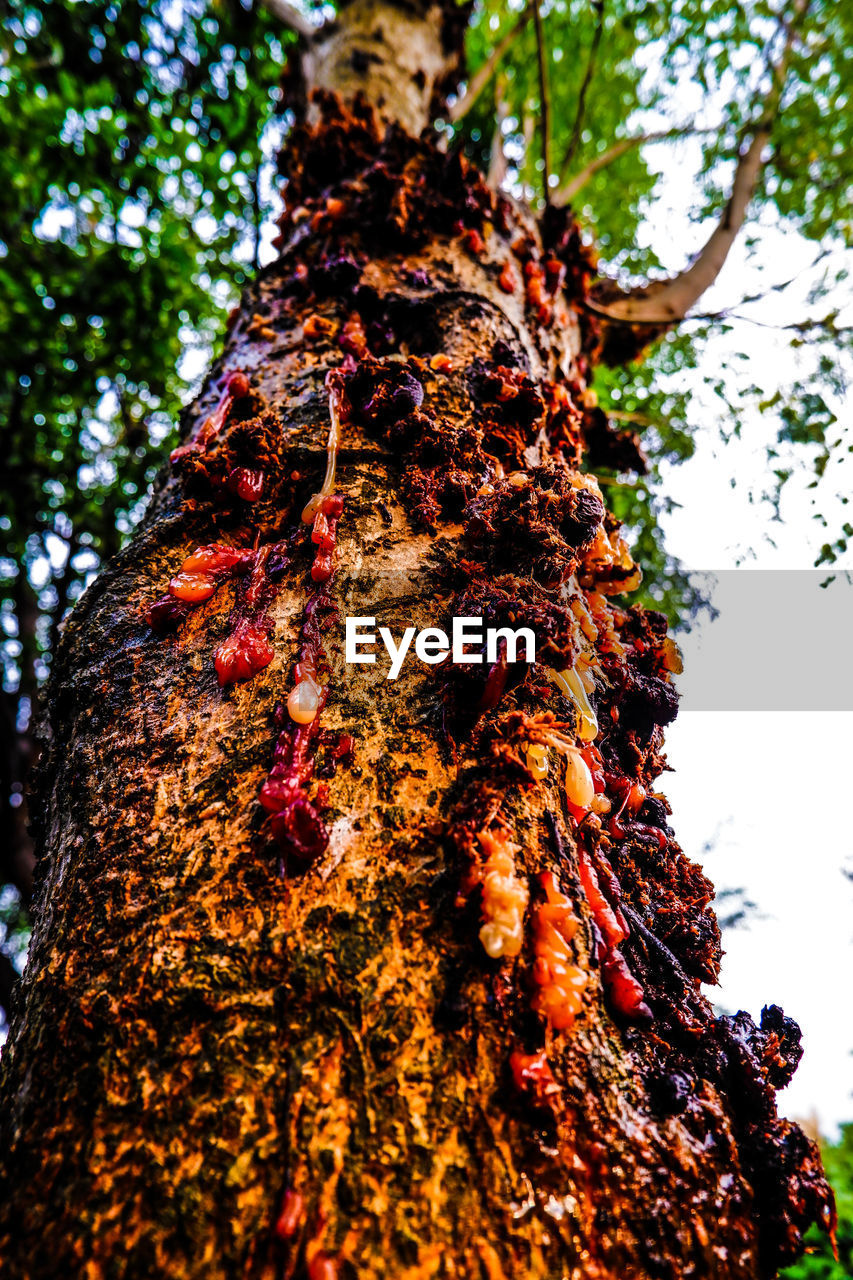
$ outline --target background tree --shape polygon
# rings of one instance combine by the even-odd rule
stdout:
[[[108,480],[114,519],[101,529],[105,540],[111,528],[132,522],[134,499],[138,499],[142,487],[137,479],[136,488],[124,489],[119,499],[116,484],[133,486],[132,467],[122,468],[117,464],[125,450],[129,459],[129,442],[134,441],[133,423],[145,417],[145,410],[132,411],[133,404],[156,405],[156,399],[172,393],[159,367],[152,363],[151,382],[139,381],[139,365],[136,360],[139,299],[142,297],[146,319],[153,324],[152,347],[166,333],[174,343],[177,328],[157,321],[157,315],[167,310],[166,302],[176,306],[178,319],[187,324],[190,312],[181,317],[182,290],[188,290],[195,270],[212,250],[203,243],[218,229],[215,217],[209,219],[206,210],[217,208],[211,167],[217,157],[216,144],[226,137],[232,152],[239,134],[239,119],[233,128],[218,125],[214,94],[229,99],[229,76],[234,76],[230,99],[240,105],[240,120],[250,119],[241,113],[252,95],[248,91],[264,84],[263,75],[250,74],[257,47],[248,36],[238,47],[223,41],[224,31],[210,27],[210,19],[204,13],[177,15],[169,9],[146,12],[127,6],[91,7],[93,21],[83,40],[76,14],[63,45],[63,22],[55,22],[52,7],[42,13],[36,5],[21,11],[17,26],[12,26],[15,60],[5,68],[7,95],[12,106],[19,138],[18,152],[25,154],[24,141],[33,137],[22,96],[22,79],[16,69],[30,57],[29,74],[35,62],[41,80],[55,81],[59,87],[59,102],[52,105],[56,115],[62,114],[57,134],[59,144],[81,152],[86,161],[88,133],[95,137],[92,154],[104,164],[103,144],[108,152],[106,167],[120,172],[117,189],[128,194],[119,204],[112,191],[100,191],[104,184],[96,166],[85,189],[79,185],[80,170],[85,168],[74,163],[75,178],[68,181],[67,190],[55,184],[58,166],[51,167],[53,188],[47,187],[49,201],[33,202],[30,186],[24,176],[24,165],[17,164],[9,187],[24,193],[29,203],[10,220],[8,243],[16,251],[21,240],[19,255],[9,252],[10,277],[19,258],[22,263],[29,262],[34,244],[37,254],[52,242],[52,253],[59,244],[67,259],[91,257],[98,263],[101,243],[94,243],[95,240],[113,247],[115,266],[108,250],[103,250],[110,263],[102,294],[108,295],[116,278],[121,279],[123,272],[140,277],[134,281],[134,315],[124,328],[114,317],[108,326],[103,315],[90,315],[92,298],[101,296],[91,277],[76,293],[79,311],[62,311],[60,329],[54,320],[50,327],[53,342],[63,329],[74,330],[76,326],[84,337],[83,349],[90,353],[82,361],[86,365],[86,379],[76,381],[70,393],[60,377],[57,407],[49,418],[42,412],[51,394],[56,370],[43,361],[43,352],[50,348],[38,336],[28,349],[28,361],[23,360],[10,383],[9,417],[15,462],[34,446],[37,459],[52,442],[57,430],[65,443],[52,451],[51,463],[72,461],[75,482],[57,486],[53,474],[49,477],[32,466],[21,466],[22,475],[36,475],[38,497],[27,507],[16,508],[14,534],[17,560],[9,567],[17,591],[15,622],[11,626],[20,630],[9,650],[13,661],[10,683],[13,687],[12,709],[19,727],[25,729],[38,674],[39,630],[41,628],[42,653],[47,652],[49,637],[45,634],[44,616],[60,617],[66,601],[73,597],[74,577],[95,566],[77,547],[86,547],[93,541],[90,526],[97,527],[97,521],[86,515],[86,506],[75,523],[76,504],[82,494]],[[580,310],[586,330],[602,332],[606,355],[624,358],[640,351],[652,337],[661,337],[687,310],[718,271],[734,233],[737,232],[751,194],[761,174],[765,146],[774,123],[773,136],[779,136],[776,120],[792,83],[797,91],[791,93],[794,118],[799,100],[826,87],[828,100],[842,92],[836,63],[819,59],[814,67],[814,53],[820,45],[809,46],[809,40],[828,40],[838,16],[822,9],[812,9],[807,27],[805,7],[795,5],[789,14],[781,17],[757,9],[748,16],[747,24],[741,23],[739,10],[733,25],[732,42],[721,52],[709,38],[714,36],[698,10],[691,21],[688,14],[674,41],[669,39],[660,11],[621,12],[614,23],[603,9],[596,10],[587,56],[574,59],[573,114],[558,110],[559,95],[554,86],[559,85],[560,93],[569,85],[571,77],[554,73],[554,65],[564,56],[560,38],[569,35],[574,39],[582,28],[582,14],[554,5],[534,8],[532,14],[514,15],[510,39],[499,34],[493,48],[502,52],[497,92],[497,113],[492,109],[492,118],[502,119],[503,157],[499,146],[491,146],[490,169],[495,179],[531,186],[530,177],[539,171],[546,181],[540,182],[543,203],[552,207],[551,187],[558,196],[572,195],[575,199],[587,187],[591,192],[597,182],[607,181],[602,175],[608,170],[611,187],[617,181],[615,164],[633,164],[641,154],[632,137],[618,138],[618,127],[592,126],[594,103],[604,95],[593,92],[596,77],[604,72],[610,97],[620,102],[620,119],[626,124],[637,101],[648,108],[649,102],[642,103],[642,90],[635,62],[626,59],[640,45],[659,39],[660,83],[672,82],[680,75],[681,50],[692,50],[698,61],[691,68],[704,75],[716,58],[722,58],[720,69],[731,63],[735,70],[726,88],[730,88],[734,104],[732,119],[738,119],[739,155],[727,212],[708,247],[690,270],[673,283],[650,287],[648,284],[633,290],[612,286],[587,291],[581,283],[574,283],[569,295],[573,305]],[[812,1158],[793,1131],[784,1134],[784,1144],[788,1145],[783,1183],[788,1179],[797,1187],[798,1208],[778,1204],[770,1197],[765,1205],[766,1219],[759,1215],[759,1240],[745,1247],[741,1268],[769,1268],[777,1257],[795,1247],[803,1213],[814,1216],[825,1201],[816,1167],[808,1165]],[[767,1085],[774,1083],[773,1072],[784,1074],[795,1056],[790,1041],[792,1034],[772,1010],[761,1032],[739,1024],[730,1027],[717,1022],[713,1034],[723,1039],[717,1047],[731,1072],[735,1043],[741,1043],[745,1055],[739,1069],[761,1096],[760,1125],[771,1127],[762,1141],[783,1142],[783,1134],[767,1108]],[[614,434],[588,398],[583,401],[585,434],[596,468],[603,472],[606,481],[610,470],[618,514],[629,515],[639,524],[644,509],[648,512],[651,495],[646,484],[638,487],[622,479],[622,473],[643,465],[629,433]],[[179,532],[188,534],[192,521],[185,527],[179,519],[169,535],[162,522],[167,509],[176,499],[174,482],[155,506],[144,537],[117,568],[115,575],[105,577],[86,608],[116,610],[115,593],[121,573],[129,572],[135,583],[130,593],[140,592],[142,581],[162,572],[164,554],[171,553],[176,545],[171,537]],[[104,77],[110,89],[109,105],[103,105],[103,94],[95,95],[102,105],[82,109],[68,106],[64,98],[64,62],[75,63],[66,53],[85,49],[86,70],[80,74],[87,88],[80,102],[95,101],[88,98],[92,77],[87,64],[103,65],[105,57],[116,57],[115,76]],[[317,39],[305,18],[284,7],[277,10],[277,18],[289,21],[301,45],[301,68],[308,81],[323,84],[326,73],[329,73],[327,50],[334,47],[335,29],[327,28]],[[54,682],[60,701],[65,688],[75,705],[82,705],[94,690],[91,679],[86,679],[77,665],[82,651],[80,645],[91,644],[93,639],[104,641],[103,616],[100,623],[93,623],[89,614],[89,640],[78,640],[75,659],[74,639],[82,634],[75,626],[69,628],[69,664]],[[473,91],[489,82],[489,76],[472,76],[467,95],[459,95],[446,109],[447,130],[465,131],[463,141],[474,154],[486,136],[475,125],[477,105],[483,96]],[[86,1035],[94,1035],[95,1042],[103,1048],[104,1024],[96,983],[90,978],[87,991],[78,990],[72,999],[80,998],[76,1015],[64,1029],[71,1031],[74,1050],[78,1055]],[[829,191],[836,195],[811,199],[809,213],[820,202],[825,216],[830,198],[837,200],[833,207],[837,214],[844,196],[838,194],[839,139],[843,140],[844,124],[830,126],[821,136],[822,151],[816,153],[815,165],[824,163]],[[244,310],[236,318],[238,336],[228,349],[229,358],[243,350],[249,337],[271,340],[262,330],[271,328],[261,312],[246,316],[245,306],[272,299],[263,282],[258,291],[244,302]],[[290,179],[291,214],[302,182],[309,206],[318,196],[301,170],[307,156],[310,162],[310,145],[322,145],[323,133],[308,139],[297,133],[297,143],[308,149],[300,153],[298,144],[289,157],[287,171]],[[372,57],[363,58],[352,43],[353,25],[364,6],[353,5],[341,15],[341,30],[348,31],[350,39],[348,85],[380,75],[370,70]],[[761,1144],[755,1134],[741,1146],[745,1162],[745,1189],[748,1185],[758,1197],[765,1194],[757,1181],[764,1156],[756,1153]],[[218,264],[224,273],[236,273],[234,242],[241,226],[226,210],[218,209],[226,241]],[[363,144],[369,150],[380,144],[365,123],[344,118],[343,125],[327,122],[327,130],[333,135],[336,127],[349,135],[348,145],[356,150]],[[614,373],[603,379],[601,388],[626,407],[620,413],[627,413],[630,423],[643,394],[632,392]],[[163,143],[180,133],[194,139],[188,143],[183,165],[163,176]],[[34,984],[40,976],[48,953],[45,948],[55,926],[75,932],[70,914],[74,894],[64,900],[62,923],[45,919],[40,963],[34,963]],[[93,375],[98,376],[97,333],[102,330],[117,347],[104,366],[114,381],[91,389]],[[258,216],[262,205],[262,185],[259,180],[260,162],[255,151],[253,179],[246,189],[255,215],[256,233],[252,242],[252,257],[258,258]],[[99,791],[94,829],[106,819],[108,794],[103,790],[108,781],[103,775],[104,762],[96,775],[89,766],[80,774]],[[20,822],[20,761],[10,752],[10,824]],[[631,912],[635,944],[646,948],[663,945],[653,932]],[[53,292],[48,292],[44,268],[35,271],[30,281],[34,297],[43,292],[47,312],[57,309]],[[134,1257],[138,1263],[145,1249],[173,1249],[176,1246],[168,1232],[161,1240],[137,1237]],[[748,49],[760,41],[765,56],[747,66],[742,74],[732,48]],[[67,336],[61,338],[60,366],[69,374],[79,374],[82,360],[68,353]],[[242,382],[227,385],[221,413],[227,413],[231,402],[246,399],[247,392]],[[169,120],[166,135],[160,135],[159,144],[154,127],[146,134],[132,125],[142,111],[144,122]],[[85,1227],[90,1239],[110,1239],[110,1230],[103,1234],[104,1223],[98,1219],[99,1208]],[[558,133],[553,127],[554,120],[570,120],[563,142],[565,156],[554,163]],[[681,339],[670,344],[668,357],[679,366],[691,356]],[[178,265],[168,289],[156,287],[166,276],[164,270],[172,252],[171,239],[176,241],[174,262]],[[185,739],[184,747],[194,761],[203,767],[205,751],[197,740]],[[622,202],[617,216],[624,234],[632,230],[630,202]],[[772,1068],[761,1066],[762,1055],[771,1052],[771,1044],[778,1045],[772,1052],[782,1055],[787,1065]],[[173,839],[179,843],[182,832],[190,834],[190,819],[172,816]],[[545,240],[561,225],[558,217],[555,219],[547,208],[543,220]],[[254,39],[262,38],[269,19],[255,14],[251,20]],[[468,252],[477,256],[477,236],[481,237],[485,227],[469,226]],[[293,80],[288,87],[288,102],[298,111],[300,85]],[[221,21],[233,21],[236,29],[250,18],[241,11],[221,15]],[[638,198],[653,186],[651,178],[641,172],[635,190]],[[55,741],[46,772],[64,768]],[[494,1261],[486,1248],[471,1240],[466,1247],[477,1247],[484,1266],[490,1267]],[[334,75],[330,82],[343,89],[342,61],[333,59]],[[89,385],[88,397],[82,409],[75,408],[74,392],[79,392],[82,385]],[[29,487],[23,480],[15,485],[9,499],[19,503]],[[406,123],[427,123],[420,110],[409,110],[410,102],[404,117]],[[574,248],[569,267],[584,275],[583,256]],[[448,173],[464,174],[463,188],[467,182],[473,191],[477,188],[466,169],[454,168],[450,160]],[[21,334],[28,332],[23,318],[11,335],[9,345],[20,344]],[[147,456],[139,435],[133,450],[137,463],[148,462]],[[382,9],[383,22],[402,22],[398,12],[392,7]],[[251,723],[243,748],[252,752],[256,749],[248,744],[260,731],[257,723]],[[123,287],[116,289],[116,308],[129,296],[126,273]],[[407,83],[412,101],[419,101],[420,87],[416,78]],[[66,840],[61,816],[50,839]],[[822,327],[835,339],[839,326],[832,317]],[[320,1233],[331,1209],[324,1206],[314,1230]],[[125,777],[128,761],[116,757],[117,778]],[[50,98],[50,84],[34,95],[34,102],[43,102]],[[660,1245],[666,1251],[671,1266],[680,1246]],[[243,1174],[234,1170],[231,1186],[245,1188]],[[534,39],[535,60],[526,55],[522,43]],[[202,1004],[210,999],[203,982],[195,991]],[[152,413],[146,422],[146,429],[154,432],[156,441],[157,421]],[[238,487],[254,483],[251,472],[234,482]],[[221,156],[220,167],[237,169],[228,154]],[[262,1265],[254,1246],[249,1250],[251,1265]],[[424,42],[435,38],[435,25],[425,27]],[[158,678],[174,680],[176,673],[162,668]],[[126,693],[134,686],[135,676],[124,675]],[[795,188],[804,175],[801,169],[788,181]],[[370,44],[370,32],[359,29],[358,39]],[[557,833],[554,834],[556,852],[566,862]],[[529,124],[535,109],[542,127],[538,129]],[[131,170],[138,165],[149,181],[143,182]],[[745,1228],[746,1220],[743,1215],[732,1225],[735,1230]],[[612,1116],[600,1120],[600,1131],[605,1134]],[[124,355],[126,343],[134,343],[132,360]],[[194,1194],[190,1187],[192,1176],[185,1167],[187,1194]],[[108,540],[96,544],[100,554],[110,549]],[[347,339],[357,355],[361,339]],[[216,417],[210,395],[202,403]],[[128,18],[131,24],[127,39],[121,20]],[[65,200],[73,205],[70,221],[65,214]],[[13,871],[20,881],[25,879],[17,862]],[[813,233],[817,224],[806,219],[805,229]],[[627,257],[621,263],[613,256],[614,266],[631,266]],[[116,847],[119,863],[129,850]],[[305,349],[299,353],[309,366],[313,363]],[[246,1238],[241,1238],[238,1251],[245,1256]],[[446,33],[443,47],[446,54],[452,42]],[[34,603],[34,588],[42,591],[42,599]],[[176,230],[182,221],[187,235],[181,237]],[[21,535],[35,525],[35,534],[27,532],[27,539],[21,543]],[[257,1219],[257,1203],[251,1204],[250,1215]],[[135,380],[125,383],[133,363]],[[57,1161],[63,1161],[62,1143],[58,1144]],[[114,1022],[117,1010],[113,1004],[108,1020]],[[64,777],[64,786],[74,785],[70,774]],[[708,151],[710,165],[720,152]],[[313,1266],[310,1250],[305,1254],[309,1269]],[[247,165],[243,151],[239,153],[239,165]],[[602,213],[601,238],[607,243]],[[24,1034],[24,1041],[35,1034],[32,1027]],[[79,1177],[94,1176],[91,1166]],[[99,1070],[106,1059],[94,1057]],[[26,318],[34,311],[30,297]],[[595,1087],[588,1088],[589,1097],[597,1096]],[[110,1006],[110,996],[106,989],[101,992]],[[90,903],[99,912],[106,904]],[[686,448],[685,436],[675,450]],[[241,190],[238,175],[230,179]],[[612,203],[614,223],[617,220],[616,204]],[[467,273],[456,263],[461,279]],[[128,410],[128,396],[137,398]],[[55,860],[54,870],[66,874]],[[193,988],[189,970],[183,974]],[[716,1068],[706,1067],[713,1080]],[[382,65],[382,56],[374,55],[378,66]],[[646,396],[644,416],[651,406]],[[149,293],[148,269],[153,271]],[[622,1245],[630,1258],[631,1245]],[[494,127],[487,133],[490,140],[495,136]],[[395,106],[398,113],[402,110],[402,99]],[[85,245],[87,235],[93,238],[93,244]],[[636,1193],[638,1182],[634,1179],[631,1190]],[[355,402],[348,391],[350,410]],[[494,16],[484,11],[484,22]],[[234,850],[228,839],[223,848]],[[65,956],[74,957],[73,945]],[[453,1063],[448,1059],[448,1069],[453,1074]],[[20,1131],[13,1135],[20,1146]],[[801,131],[794,136],[799,143],[802,139]],[[67,1167],[57,1176],[67,1177]],[[574,331],[567,320],[567,334]],[[87,625],[82,614],[79,627]],[[419,163],[434,163],[432,160],[419,159]],[[367,932],[375,931],[374,919]],[[376,1047],[371,1046],[370,1054],[375,1057]],[[179,756],[181,743],[174,743]],[[69,291],[69,306],[75,291]],[[687,963],[697,963],[696,954]],[[42,1005],[42,1014],[52,1001]],[[539,1242],[536,1247],[543,1248],[547,1242]],[[301,316],[306,325],[311,317]],[[191,827],[198,838],[198,826]],[[652,1266],[648,1258],[641,1265]],[[585,158],[584,146],[591,147]],[[366,143],[357,140],[366,134]],[[269,282],[275,273],[262,279]],[[219,801],[210,801],[214,810]],[[669,134],[671,128],[657,130]],[[376,346],[377,337],[368,339]],[[835,221],[830,234],[836,234]],[[683,10],[679,10],[679,21],[682,21]],[[451,135],[450,146],[457,144]],[[601,1239],[600,1224],[596,1238]],[[773,1240],[773,1231],[781,1234]],[[104,924],[109,935],[109,921]],[[518,53],[517,63],[511,60]]]

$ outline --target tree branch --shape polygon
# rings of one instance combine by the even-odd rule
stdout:
[[[746,315],[738,314],[740,308],[766,299],[770,294],[782,292],[798,281],[805,273],[812,271],[836,250],[824,247],[815,258],[788,278],[769,285],[752,294],[742,297],[735,303],[712,312],[693,312],[688,318],[692,321],[714,322],[723,319],[740,320],[773,329],[798,329],[804,327],[826,326],[829,320],[817,321],[810,320],[784,325],[772,324]],[[634,322],[658,328],[669,323],[663,314],[651,314],[644,320]],[[589,308],[593,313],[607,318],[610,314],[608,307],[590,301]],[[837,317],[838,311],[830,313],[830,317]],[[611,416],[618,416],[615,411],[610,410]]]
[[[505,179],[508,167],[503,141],[502,125],[508,114],[508,109],[504,98],[502,86],[502,77],[497,78],[495,88],[495,123],[492,140],[490,160],[487,181],[487,185],[493,190],[499,189]]]
[[[540,0],[534,0],[533,8],[535,24],[540,101],[540,125],[543,166],[543,190],[545,206],[550,203],[549,185],[550,163],[550,103],[545,56],[545,46],[540,7]]]
[[[745,220],[748,207],[757,188],[764,165],[764,151],[769,140],[786,79],[797,26],[807,11],[810,0],[795,0],[791,19],[781,25],[788,32],[784,48],[777,63],[771,67],[771,86],[761,105],[759,116],[745,132],[752,135],[749,144],[741,150],[737,163],[731,193],[720,221],[689,267],[671,279],[646,285],[618,296],[606,287],[600,291],[601,304],[592,308],[601,316],[624,323],[668,327],[680,321],[716,279]]]
[[[629,151],[646,143],[683,138],[688,136],[717,133],[718,129],[701,129],[690,125],[658,131],[652,131],[620,140],[594,158],[581,170],[558,189],[553,198],[553,203],[563,205],[568,203],[598,172],[616,161]]]
[[[286,0],[259,0],[271,15],[302,39],[307,41],[311,39],[318,29],[293,5]]]
[[[601,315],[630,323],[670,325],[684,318],[689,310],[717,278],[743,222],[762,169],[762,154],[770,132],[763,126],[756,130],[748,147],[740,155],[730,198],[720,221],[690,267],[668,281],[655,282],[613,301],[607,298],[603,307],[595,307]]]
[[[588,90],[593,77],[599,47],[603,33],[604,15],[604,0],[593,0],[597,18],[584,77],[580,91],[572,135],[561,165],[560,174],[561,179],[565,179],[580,143]]]
[[[532,7],[529,3],[516,23],[511,27],[493,48],[485,62],[471,78],[464,92],[448,110],[448,118],[453,125],[462,120],[472,108],[496,71],[499,64],[526,26],[531,15]]]

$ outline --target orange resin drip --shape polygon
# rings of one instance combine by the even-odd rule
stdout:
[[[527,887],[515,874],[514,853],[518,850],[502,831],[482,831],[478,837],[481,848],[487,856],[482,875],[482,926],[478,935],[487,954],[494,959],[518,956],[523,942],[523,921],[529,897]]]
[[[571,961],[570,942],[580,925],[571,901],[557,886],[553,873],[547,872],[540,876],[540,885],[545,890],[546,900],[534,909],[534,953],[533,977],[538,989],[533,1001],[535,1009],[546,1016],[551,1026],[557,1031],[570,1028],[582,1007],[584,990],[587,984],[587,973]]]

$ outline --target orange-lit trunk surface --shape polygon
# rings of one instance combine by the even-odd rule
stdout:
[[[578,316],[591,269],[572,221],[552,214],[541,227],[488,190],[466,163],[328,98],[313,125],[297,128],[287,149],[280,257],[247,293],[141,532],[90,589],[70,620],[55,667],[37,812],[42,858],[33,954],[4,1066],[2,1250],[9,1277],[584,1277],[770,1276],[813,1220],[828,1220],[830,1198],[813,1144],[775,1112],[774,1095],[799,1058],[797,1027],[771,1007],[757,1029],[747,1016],[715,1018],[699,984],[716,976],[720,946],[708,881],[677,847],[659,786],[663,726],[674,717],[677,656],[661,617],[629,606],[636,570],[593,480],[578,471],[586,430],[602,430],[586,385],[598,337]],[[536,630],[537,665],[405,663],[398,681],[386,681],[387,664],[344,666],[343,618],[366,615],[391,628],[447,626],[454,614]]]

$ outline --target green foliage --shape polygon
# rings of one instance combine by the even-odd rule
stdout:
[[[0,952],[7,957],[18,972],[23,970],[29,938],[29,926],[26,912],[23,910],[19,895],[12,886],[7,885],[0,888]]]
[[[780,1273],[780,1280],[848,1280],[853,1273],[853,1123],[841,1126],[841,1135],[837,1143],[822,1143],[822,1152],[827,1175],[835,1193],[838,1216],[837,1244],[838,1258],[834,1257],[831,1245],[826,1236],[816,1228],[811,1228],[806,1238],[808,1251],[798,1262]]]
[[[261,10],[233,0],[114,0],[11,0],[0,36],[0,404],[4,482],[0,489],[0,646],[2,659],[0,881],[19,878],[14,846],[24,835],[19,806],[30,752],[29,729],[35,693],[46,672],[62,615],[140,517],[151,481],[171,442],[175,417],[187,393],[195,349],[207,350],[220,331],[226,310],[257,260],[262,222],[270,214],[271,194],[263,187],[263,141],[277,103],[283,47],[290,38]],[[17,955],[27,919],[19,896],[0,888],[1,948]]]
[[[3,353],[0,394],[7,482],[0,494],[0,586],[3,596],[5,686],[40,678],[61,612],[137,519],[188,384],[182,375],[188,347],[210,344],[221,327],[224,309],[252,266],[267,205],[260,190],[262,135],[276,102],[282,38],[263,10],[246,9],[234,0],[214,5],[37,0],[13,4],[3,32],[0,68],[0,118],[4,143],[0,156],[0,338]],[[21,609],[21,598],[35,594],[36,611]]]
[[[678,387],[676,377],[694,356],[691,338],[684,332],[672,331],[662,342],[654,360],[614,368],[598,367],[595,385],[601,403],[608,411],[614,426],[638,431],[648,460],[648,472],[640,477],[599,469],[597,475],[611,511],[625,523],[634,556],[643,567],[643,585],[634,600],[667,613],[674,624],[686,624],[704,603],[701,593],[661,539],[657,526],[662,516],[672,510],[674,503],[660,479],[663,463],[683,461],[694,454],[694,437],[688,426],[689,393],[685,386]]]

